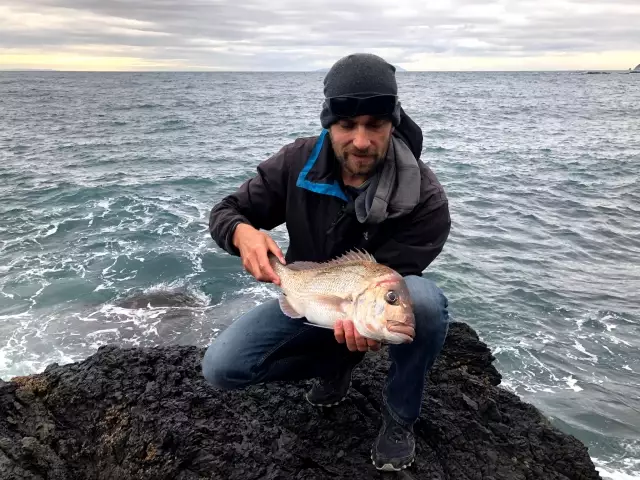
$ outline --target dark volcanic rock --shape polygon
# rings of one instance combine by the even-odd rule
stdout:
[[[388,364],[387,353],[369,354],[354,376],[354,386],[345,402],[331,410],[317,410],[301,398],[307,383],[255,386],[242,391],[220,392],[210,387],[201,376],[200,361],[204,350],[193,347],[126,349],[106,346],[81,363],[62,366],[52,365],[43,373],[0,383],[0,479],[119,479],[343,479],[388,478],[473,480],[600,479],[584,447],[579,441],[554,429],[535,408],[520,401],[518,397],[498,387],[500,375],[492,365],[493,355],[466,324],[453,323],[443,353],[432,370],[421,417],[416,427],[418,461],[408,470],[397,475],[377,473],[369,459],[371,443],[378,430],[380,394]]]
[[[116,306],[129,309],[141,309],[149,306],[154,307],[190,307],[199,305],[198,298],[186,292],[165,290],[150,292],[137,292],[126,298],[121,299],[116,302]]]

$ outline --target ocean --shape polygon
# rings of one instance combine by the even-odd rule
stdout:
[[[272,286],[257,283],[244,272],[238,259],[223,252],[207,234],[209,209],[255,172],[256,165],[299,136],[318,135],[323,73],[106,73],[0,72],[0,379],[39,372],[49,364],[81,361],[107,342],[127,346],[186,344],[205,346],[238,315],[277,292]],[[398,73],[401,104],[424,131],[423,159],[434,170],[449,196],[453,230],[442,253],[424,274],[438,283],[449,299],[452,320],[468,322],[495,353],[497,367],[504,377],[503,385],[540,409],[556,426],[584,441],[603,478],[619,480],[640,479],[640,74],[583,75],[579,72],[427,73]],[[182,301],[152,308],[126,301],[141,294],[162,296],[171,291]],[[284,250],[288,233],[282,225],[271,233]]]

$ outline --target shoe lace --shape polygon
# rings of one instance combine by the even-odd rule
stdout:
[[[392,421],[387,430],[387,435],[389,439],[398,442],[402,441],[407,437],[407,432],[405,428],[399,424]]]

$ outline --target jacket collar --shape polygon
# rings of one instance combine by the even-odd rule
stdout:
[[[420,169],[417,160],[409,147],[399,136],[393,135],[383,167],[373,178],[368,188],[355,199],[356,216],[361,223],[375,224],[390,218],[402,216],[408,213],[417,205],[420,195]],[[298,187],[317,193],[336,197],[348,203],[349,199],[337,178],[336,161],[326,128],[318,137],[310,155],[299,175],[296,183]]]
[[[323,129],[316,142],[308,159],[300,173],[296,185],[299,187],[321,194],[334,196],[348,202],[349,200],[336,177],[336,163],[330,140],[328,140],[328,129]]]

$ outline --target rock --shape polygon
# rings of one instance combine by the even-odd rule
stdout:
[[[353,387],[346,401],[334,409],[316,409],[301,398],[309,382],[271,384],[230,392],[216,391],[202,378],[200,364],[204,350],[194,347],[131,348],[103,347],[83,362],[61,366],[52,364],[44,372],[0,384],[0,480],[69,479],[259,479],[367,479],[388,478],[472,480],[563,479],[588,480],[600,478],[583,444],[553,427],[538,410],[499,386],[501,377],[492,364],[494,357],[467,324],[453,323],[443,351],[430,374],[422,415],[416,425],[418,458],[413,466],[399,475],[378,473],[370,463],[370,447],[379,427],[380,394],[389,362],[385,351],[369,354],[354,373]]]
[[[149,307],[192,307],[200,305],[201,301],[195,296],[187,292],[176,290],[168,290],[158,290],[150,292],[143,291],[134,293],[125,298],[120,299],[115,302],[117,307],[129,309],[141,309]]]

